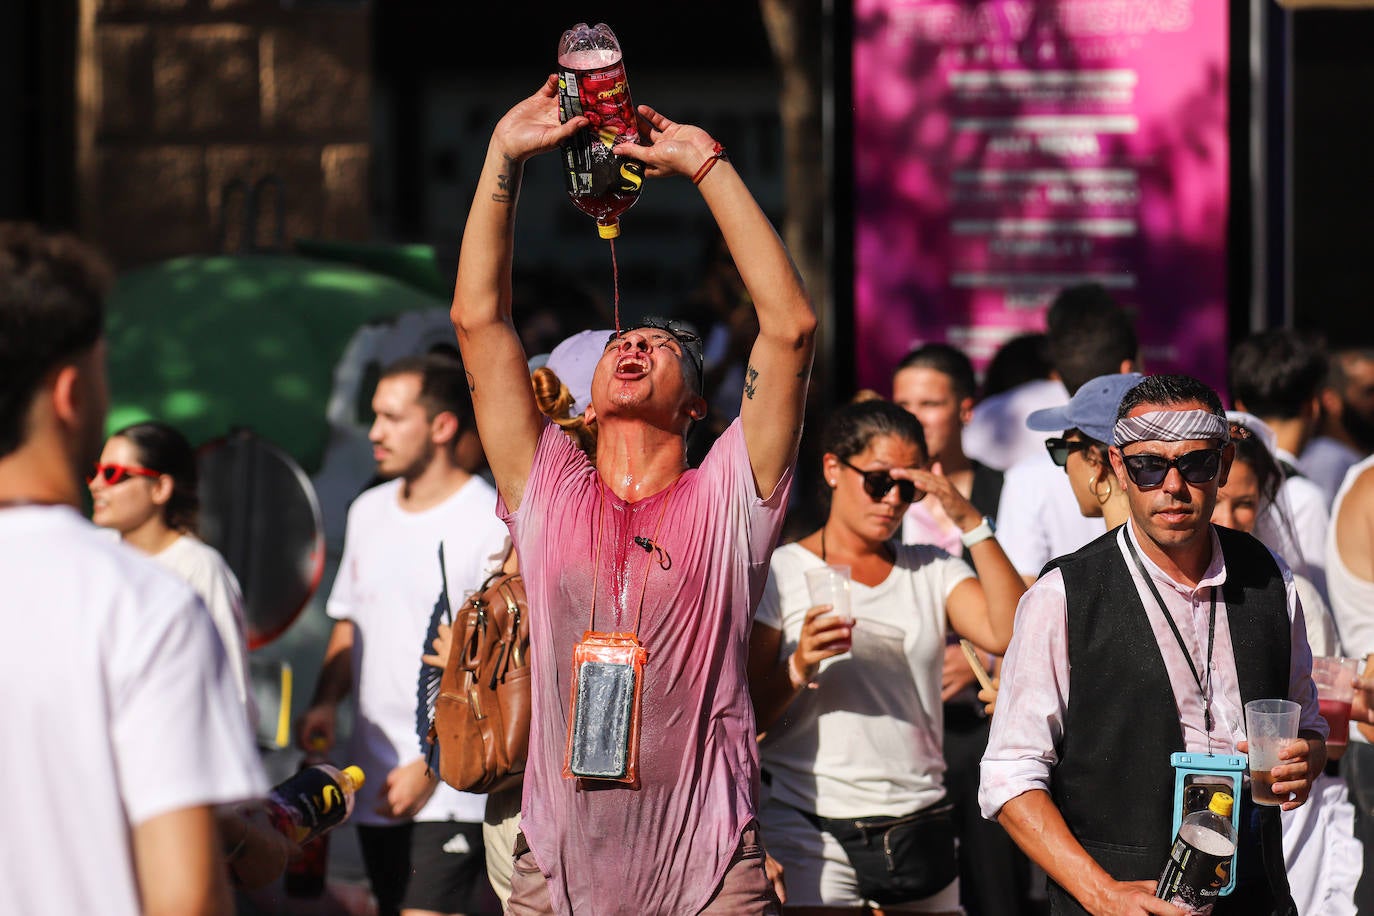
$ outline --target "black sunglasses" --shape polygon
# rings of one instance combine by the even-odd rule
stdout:
[[[1124,465],[1132,481],[1139,487],[1148,489],[1159,486],[1163,483],[1171,468],[1177,468],[1183,480],[1190,484],[1197,485],[1208,483],[1216,478],[1220,469],[1222,450],[1217,447],[1191,451],[1172,459],[1148,453],[1123,456]]]
[[[1045,446],[1054,464],[1060,467],[1065,467],[1069,456],[1073,452],[1089,448],[1092,443],[1086,440],[1070,440],[1060,437],[1053,437],[1045,439]]]
[[[863,477],[863,487],[868,496],[876,502],[884,498],[894,485],[897,487],[899,499],[907,503],[919,502],[926,495],[926,491],[917,488],[913,481],[893,478],[887,470],[863,470],[842,459],[838,459],[842,465],[855,471]]]

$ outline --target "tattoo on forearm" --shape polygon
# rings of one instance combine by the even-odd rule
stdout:
[[[475,378],[471,371],[465,371],[466,378],[470,393],[475,392]]]
[[[747,398],[753,399],[757,391],[757,382],[759,375],[758,370],[750,364],[746,370],[746,379],[744,385],[744,392]]]
[[[504,170],[497,175],[498,191],[491,196],[493,201],[499,203],[512,203],[518,195],[522,174],[522,163],[510,157],[504,157]]]

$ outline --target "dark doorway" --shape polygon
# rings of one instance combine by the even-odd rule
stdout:
[[[50,228],[71,228],[74,216],[75,82],[75,53],[77,21],[75,0],[25,0],[15,3],[0,3],[0,218],[36,221]]]

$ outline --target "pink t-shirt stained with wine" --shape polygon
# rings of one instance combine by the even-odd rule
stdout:
[[[705,906],[731,861],[743,830],[755,815],[759,761],[746,675],[747,644],[753,610],[761,594],[791,484],[791,468],[766,500],[757,495],[740,422],[736,420],[716,442],[699,468],[687,470],[676,485],[636,503],[626,503],[605,487],[587,457],[552,423],[543,430],[520,508],[509,514],[498,504],[518,550],[531,612],[532,722],[520,826],[549,884],[553,906],[559,914],[694,914]],[[562,775],[567,737],[572,650],[590,627],[595,583],[596,630],[633,630],[642,587],[644,596],[638,636],[648,653],[643,683],[638,786],[583,789]],[[664,570],[659,554],[636,545],[635,537],[650,539],[663,550]]]

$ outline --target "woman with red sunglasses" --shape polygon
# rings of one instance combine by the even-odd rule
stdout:
[[[126,543],[158,560],[191,585],[210,612],[222,640],[249,724],[256,726],[256,714],[248,687],[246,643],[240,585],[220,553],[197,537],[198,507],[196,455],[190,444],[180,432],[166,423],[149,421],[128,426],[108,437],[98,463],[88,476],[95,524],[115,530]]]
[[[126,543],[148,555],[188,583],[204,603],[217,629],[237,686],[246,728],[256,732],[257,712],[249,686],[242,596],[238,581],[220,553],[197,537],[198,505],[196,454],[184,436],[169,424],[150,421],[130,425],[110,436],[87,479],[93,503],[93,523],[115,530]],[[281,876],[288,858],[300,851],[269,824],[261,806],[222,806],[216,810],[217,827],[227,852],[230,871],[237,882],[248,887],[261,887]]]
[[[823,914],[883,912],[961,913],[954,832],[944,791],[942,672],[947,629],[951,627],[986,652],[1001,654],[1010,640],[1014,612],[1025,585],[995,539],[986,520],[928,460],[921,423],[909,412],[885,400],[871,399],[835,410],[823,435],[826,520],[821,529],[776,550],[751,634],[749,672],[768,798],[759,812],[769,850],[785,868],[788,912]],[[960,530],[974,567],[932,545],[902,545],[895,539],[911,502],[934,497]],[[828,565],[849,566],[852,624],[810,599],[806,577]]]

